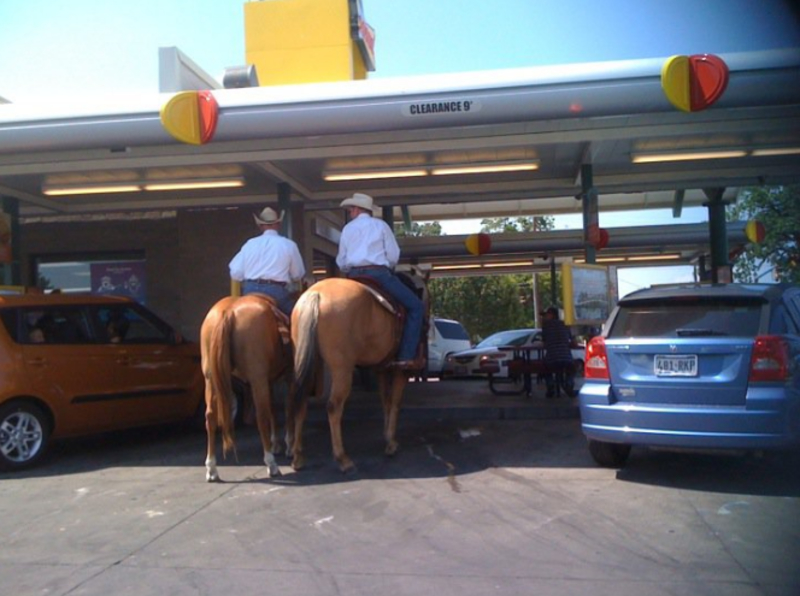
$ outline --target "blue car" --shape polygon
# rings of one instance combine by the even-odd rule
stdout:
[[[599,466],[623,467],[633,446],[690,449],[762,450],[800,445],[800,287],[783,284],[687,284],[647,288],[630,294],[621,299],[607,321],[602,334],[590,340],[586,350],[584,383],[579,394],[581,424],[592,456]]]

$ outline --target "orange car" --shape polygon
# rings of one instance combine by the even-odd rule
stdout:
[[[50,441],[55,439],[188,419],[202,410],[204,385],[200,364],[199,345],[183,340],[179,334],[145,307],[127,298],[82,294],[0,295],[0,468],[12,470],[30,467],[42,458]]]

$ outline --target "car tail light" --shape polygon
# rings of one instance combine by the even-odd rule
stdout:
[[[590,340],[586,347],[586,351],[584,369],[584,377],[588,379],[609,379],[608,362],[604,338],[600,336],[596,336]]]
[[[789,366],[790,360],[788,344],[781,336],[757,336],[754,341],[754,345],[751,358],[749,380],[753,382],[776,381],[786,381],[789,377]]]

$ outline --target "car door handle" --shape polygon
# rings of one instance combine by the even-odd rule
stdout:
[[[130,365],[131,361],[131,358],[127,356],[118,356],[116,360],[117,363],[125,366]]]
[[[43,357],[33,357],[35,358],[30,358],[27,360],[27,364],[33,366],[42,367],[40,366],[45,366],[47,363],[47,359]]]

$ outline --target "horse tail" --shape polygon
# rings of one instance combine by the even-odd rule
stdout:
[[[299,406],[305,397],[306,393],[305,388],[313,374],[318,353],[317,330],[319,316],[320,298],[319,292],[311,292],[304,295],[301,299],[302,303],[295,321],[294,335],[297,339],[295,343],[294,362],[294,367],[296,386],[294,398],[295,404]]]
[[[227,453],[234,448],[233,427],[231,416],[231,397],[233,393],[231,364],[233,359],[230,340],[234,323],[234,316],[229,308],[223,314],[220,320],[213,330],[211,336],[209,366],[210,373],[209,378],[212,385],[212,395],[216,401],[217,423],[222,432],[223,454]]]

